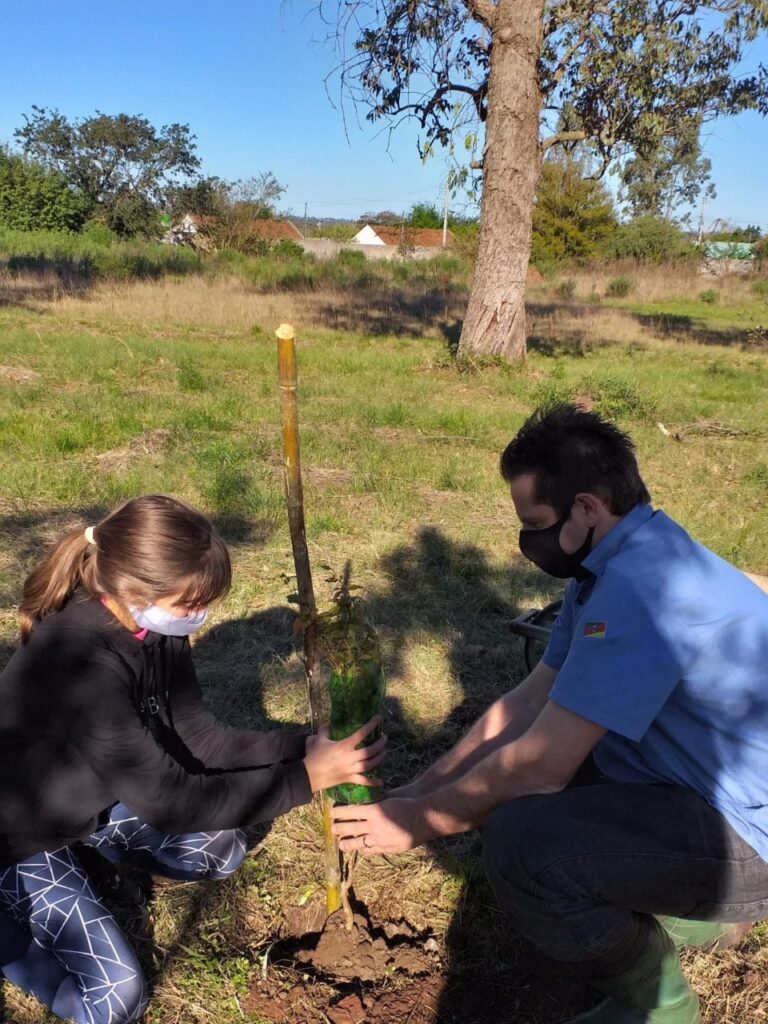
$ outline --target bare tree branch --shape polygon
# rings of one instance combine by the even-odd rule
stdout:
[[[583,141],[588,137],[588,133],[584,130],[574,130],[570,131],[565,131],[561,132],[542,140],[541,147],[544,152],[556,145],[572,142]]]

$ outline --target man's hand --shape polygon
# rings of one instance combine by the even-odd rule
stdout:
[[[372,787],[381,786],[381,780],[366,775],[384,759],[387,738],[383,736],[368,746],[357,748],[364,739],[379,726],[381,718],[376,716],[346,739],[335,741],[330,740],[327,725],[321,726],[317,734],[307,738],[304,762],[312,791],[315,792],[345,783],[357,784]]]
[[[388,798],[379,803],[371,804],[337,806],[332,809],[333,833],[339,837],[339,847],[343,852],[358,851],[365,855],[398,853],[407,851],[428,841],[434,837],[424,818],[423,810],[419,800],[404,798]]]

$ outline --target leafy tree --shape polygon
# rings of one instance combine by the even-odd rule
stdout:
[[[244,209],[246,213],[253,217],[268,218],[275,215],[277,202],[287,189],[279,183],[272,172],[267,171],[245,179],[239,179],[226,185],[226,195],[229,206]]]
[[[79,231],[89,213],[89,203],[81,193],[71,188],[59,173],[48,170],[37,163],[0,147],[0,226],[17,230]]]
[[[675,225],[661,218],[650,216],[642,216],[622,225],[612,234],[606,247],[606,255],[617,260],[632,260],[642,263],[657,263],[690,258],[694,252],[693,246],[680,229]]]
[[[383,225],[399,225],[403,219],[401,215],[389,210],[374,212],[369,212],[362,215],[357,221],[362,225],[368,224]]]
[[[442,228],[443,224],[443,215],[434,204],[423,203],[415,203],[411,208],[406,218],[409,226],[415,229],[422,228]]]
[[[25,115],[25,125],[14,133],[25,154],[61,175],[69,186],[85,196],[93,211],[104,216],[109,222],[113,208],[121,207],[123,212],[115,212],[115,224],[137,224],[142,232],[147,230],[149,220],[136,217],[141,206],[147,213],[147,204],[163,207],[168,190],[196,173],[200,163],[195,153],[195,140],[187,125],[173,124],[157,129],[144,117],[125,114],[109,115],[98,112],[89,117],[69,120],[57,110],[33,106],[31,115]],[[129,195],[133,196],[131,217],[125,217]]]
[[[582,261],[595,257],[617,224],[612,200],[605,186],[599,181],[587,176],[584,162],[566,153],[559,153],[544,160],[533,213],[532,262],[550,262],[568,259]]]
[[[146,196],[138,192],[127,189],[114,196],[103,214],[105,224],[118,236],[124,238],[138,237],[155,238],[161,233],[162,225],[160,211]]]
[[[394,125],[405,116],[415,117],[422,131],[421,150],[425,155],[438,145],[482,155],[472,164],[482,175],[481,232],[473,285],[459,349],[521,358],[525,351],[524,285],[530,247],[532,208],[542,152],[557,144],[568,147],[587,141],[595,147],[605,168],[618,157],[647,151],[664,138],[678,136],[684,126],[753,107],[765,113],[768,106],[768,75],[762,67],[754,74],[742,74],[739,66],[746,46],[768,23],[767,0],[435,0],[320,0],[334,28],[342,86],[348,96],[369,106],[369,119],[389,119]]]
[[[708,241],[722,241],[739,243],[744,242],[748,243],[757,242],[762,238],[762,229],[757,225],[751,225],[741,228],[730,225],[722,225],[718,230],[711,232],[706,236]]]
[[[677,134],[653,139],[650,144],[639,147],[634,156],[625,162],[621,170],[622,197],[630,214],[635,217],[650,215],[670,221],[680,205],[693,206],[700,198],[715,198],[716,190],[710,179],[711,161],[703,156],[701,150],[699,125],[693,120],[683,124]],[[683,219],[687,223],[691,219],[688,213]]]
[[[227,184],[216,176],[199,177],[192,182],[175,185],[169,188],[166,197],[167,208],[173,221],[187,214],[194,214],[202,216],[218,216],[222,214],[227,202]]]

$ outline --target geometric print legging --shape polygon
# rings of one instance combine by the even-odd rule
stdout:
[[[74,852],[67,846],[53,852],[37,854],[7,869],[0,869],[0,973],[46,1005],[56,1016],[83,1024],[128,1024],[139,1019],[147,1005],[147,987],[135,954],[114,919],[94,891]],[[129,863],[177,880],[222,879],[236,870],[247,854],[244,833],[234,830],[167,835],[138,820],[123,804],[113,806],[109,822],[84,841],[112,863]]]

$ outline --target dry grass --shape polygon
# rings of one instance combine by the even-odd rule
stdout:
[[[287,321],[302,329],[319,328],[439,337],[463,313],[464,295],[437,296],[427,289],[417,287],[389,288],[376,284],[351,291],[328,287],[306,291],[266,293],[238,278],[211,278],[202,276],[168,277],[155,281],[98,282],[88,287],[65,287],[54,274],[0,275],[0,306],[20,306],[36,313],[55,312],[58,322],[87,327],[95,320],[109,323],[114,331],[136,328],[157,335],[184,325],[190,333],[204,334],[216,329],[229,336]]]
[[[629,277],[632,282],[631,298],[636,301],[654,303],[696,296],[703,290],[710,288],[716,289],[720,294],[720,300],[723,305],[735,306],[754,300],[754,276],[728,275],[721,278],[705,277],[699,274],[695,265],[649,266],[640,268],[632,264],[615,264],[603,268],[593,267],[586,270],[564,271],[563,276],[571,277],[576,283],[576,295],[584,300],[594,293],[604,297],[610,282],[621,276]]]

